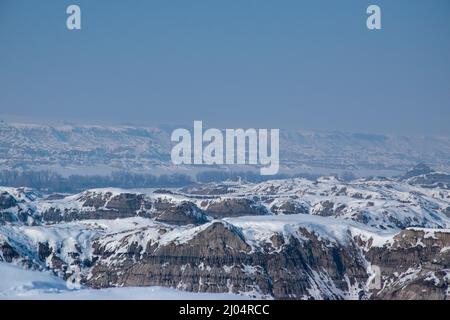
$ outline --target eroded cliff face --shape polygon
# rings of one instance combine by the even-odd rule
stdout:
[[[62,254],[63,246],[52,247],[49,243],[38,243],[38,260],[65,279],[74,280],[93,288],[132,286],[158,286],[171,287],[193,292],[236,293],[259,297],[272,297],[278,299],[444,299],[448,297],[450,261],[448,251],[450,244],[450,232],[435,232],[432,237],[421,230],[405,230],[389,239],[383,246],[372,245],[372,237],[363,242],[360,237],[349,234],[343,244],[323,237],[305,227],[300,227],[287,233],[275,232],[258,242],[253,241],[237,227],[225,221],[214,221],[194,230],[187,229],[179,231],[180,237],[173,233],[178,230],[162,224],[157,224],[137,230],[120,232],[99,237],[92,242],[92,252],[88,258],[82,258],[83,247],[74,246],[75,250]],[[369,279],[375,266],[381,270],[381,288],[371,288]],[[10,263],[21,256],[9,246],[1,248]]]
[[[384,247],[373,247],[367,252],[366,257],[372,264],[379,266],[381,272],[382,288],[373,292],[372,299],[450,299],[450,231],[426,230],[404,230],[393,237],[393,243]]]
[[[443,228],[450,222],[442,210],[450,205],[448,190],[433,190],[410,187],[389,181],[371,181],[343,187],[340,182],[330,179],[313,183],[291,180],[247,186],[212,186],[213,193],[205,188],[189,197],[184,191],[160,191],[148,194],[117,190],[92,190],[73,196],[41,199],[25,191],[7,189],[1,194],[0,261],[21,265],[27,268],[51,271],[72,284],[98,288],[130,286],[164,286],[195,292],[223,292],[278,299],[445,299],[449,297],[450,266],[450,229]],[[378,276],[375,270],[379,270],[380,286],[374,286],[372,280]]]
[[[17,223],[31,225],[39,223],[40,219],[33,202],[37,198],[37,194],[31,190],[26,188],[0,188],[0,225],[8,223]]]
[[[150,241],[145,248],[129,242],[127,236],[119,240],[119,247],[126,246],[130,249],[117,255],[117,248],[109,246],[109,242],[95,242],[94,255],[98,261],[92,269],[92,273],[86,281],[88,285],[96,288],[114,285],[121,286],[150,286],[154,285],[174,287],[197,292],[225,292],[255,294],[282,299],[308,298],[315,294],[317,298],[341,298],[354,294],[364,294],[364,285],[367,279],[365,261],[359,256],[357,248],[343,246],[327,241],[319,240],[317,236],[305,229],[299,228],[294,236],[286,237],[275,232],[266,243],[260,243],[256,247],[249,244],[238,228],[226,222],[213,222],[206,228],[197,233],[184,243],[171,242],[163,245]]]
[[[435,234],[437,241],[423,237],[423,231],[406,230],[393,237],[393,244],[377,247],[355,241],[341,244],[324,239],[305,228],[299,227],[295,234],[287,237],[281,233],[274,233],[268,240],[257,245],[247,240],[239,229],[230,224],[216,221],[181,241],[177,239],[170,241],[164,238],[165,234],[175,232],[165,225],[159,225],[150,233],[159,235],[147,241],[147,229],[119,234],[105,235],[94,240],[91,247],[85,248],[75,244],[71,251],[65,243],[38,242],[34,259],[27,261],[27,256],[7,242],[2,242],[0,261],[25,263],[29,266],[52,270],[64,279],[96,288],[103,288],[119,286],[158,286],[173,287],[194,292],[227,292],[281,299],[444,299],[448,296],[450,265],[448,250],[450,246],[450,234],[442,232]],[[367,266],[378,266],[381,271],[381,289],[371,290],[368,285],[370,274]],[[82,257],[85,250],[92,252],[88,257]]]

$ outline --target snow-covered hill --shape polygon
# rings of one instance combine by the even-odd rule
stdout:
[[[444,298],[448,293],[450,274],[450,191],[443,187],[416,186],[408,180],[366,179],[344,182],[332,177],[323,177],[313,181],[302,179],[273,180],[257,184],[234,182],[196,185],[179,189],[146,189],[142,190],[96,189],[69,196],[47,196],[25,189],[1,188],[0,209],[0,260],[34,270],[48,270],[74,287],[109,288],[114,287],[159,286],[192,292],[227,293],[259,298],[342,298],[346,299],[365,298]],[[375,270],[380,270],[382,287],[374,288],[369,284],[377,274]]]
[[[39,222],[54,223],[65,221],[141,217],[154,218],[158,221],[173,224],[201,224],[215,218],[255,215],[280,215],[303,214],[331,217],[335,219],[350,220],[383,230],[399,230],[407,227],[450,228],[450,189],[422,187],[398,180],[376,179],[344,182],[332,177],[323,177],[313,181],[304,179],[273,180],[257,184],[229,182],[218,184],[205,184],[198,186],[167,190],[143,189],[130,190],[105,188],[88,190],[81,193],[65,197],[37,198],[38,194],[28,189],[3,188],[0,198],[2,205],[0,212],[3,221],[30,224]]]
[[[0,169],[52,169],[64,174],[98,174],[124,170],[149,173],[198,171],[199,167],[174,168],[170,161],[171,144],[170,139],[171,129],[129,126],[60,125],[56,126],[0,122]],[[423,162],[430,164],[439,170],[450,171],[450,137],[408,137],[335,132],[308,132],[297,130],[280,130],[281,172],[292,173],[328,174],[350,171],[358,175],[381,175],[386,176],[399,174],[416,163]],[[236,170],[248,170],[247,166]]]

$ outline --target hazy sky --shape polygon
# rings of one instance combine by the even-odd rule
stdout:
[[[423,134],[450,133],[450,0],[344,0],[338,1],[262,0],[77,0],[0,0],[0,115],[33,121],[58,120],[95,123],[134,123],[146,125],[165,123],[184,123],[192,125],[193,120],[203,120],[208,127],[248,127],[291,128],[389,133],[414,133]],[[82,31],[66,30],[66,6],[77,3],[82,8]],[[369,4],[378,4],[382,10],[382,31],[369,31],[366,27],[366,9]]]

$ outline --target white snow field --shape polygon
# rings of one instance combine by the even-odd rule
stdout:
[[[192,293],[169,288],[157,287],[136,287],[101,289],[102,290],[89,289],[70,289],[67,285],[65,281],[46,272],[26,270],[14,265],[0,262],[0,300],[227,300],[250,299],[248,297],[230,294]]]

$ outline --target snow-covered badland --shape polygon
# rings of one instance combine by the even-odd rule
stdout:
[[[176,189],[145,189],[141,190],[95,189],[72,195],[45,195],[31,189],[2,187],[0,195],[0,259],[2,268],[11,272],[10,264],[34,272],[51,273],[57,280],[42,283],[52,298],[60,293],[70,292],[70,297],[94,298],[128,290],[152,299],[151,290],[161,290],[172,297],[176,293],[207,293],[237,297],[288,299],[423,299],[448,297],[450,276],[450,192],[446,185],[422,185],[425,176],[404,179],[361,179],[346,183],[333,177],[323,177],[316,180],[297,179],[273,180],[257,184],[228,181],[223,183],[202,184]],[[36,285],[16,285],[9,280],[1,286],[1,298],[16,297],[19,291],[26,299],[34,296],[25,291],[36,292]],[[378,287],[373,285],[376,277],[381,281]]]

